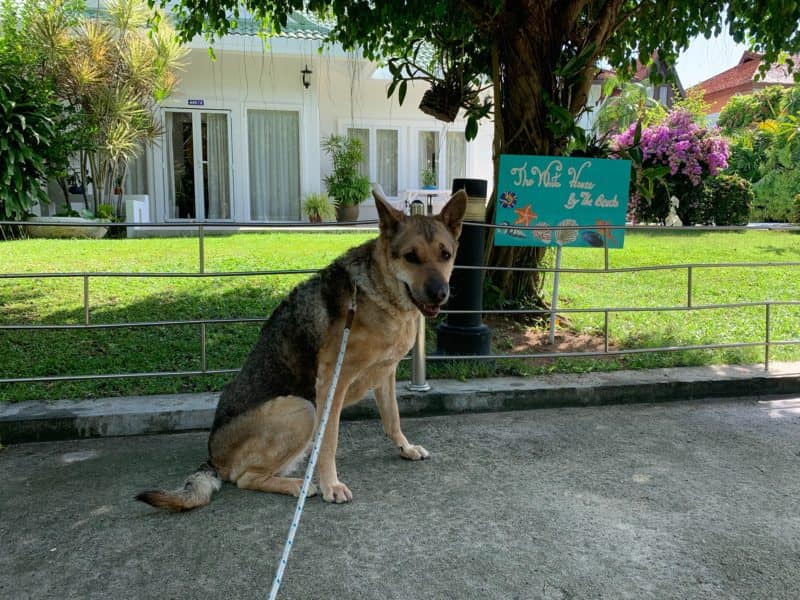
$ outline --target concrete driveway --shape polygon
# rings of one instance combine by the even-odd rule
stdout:
[[[418,464],[400,460],[376,421],[345,422],[339,447],[339,473],[356,495],[350,505],[331,506],[316,498],[308,502],[286,573],[280,599],[653,598],[800,598],[800,397],[575,408],[405,419],[406,436],[430,449],[433,459]],[[131,499],[138,490],[154,486],[176,486],[205,459],[205,433],[182,434],[15,445],[0,451],[0,598],[178,598],[266,598],[294,507],[294,498],[240,491],[227,484],[208,507],[183,515],[160,513]]]

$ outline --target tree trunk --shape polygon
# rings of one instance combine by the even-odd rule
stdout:
[[[495,126],[493,156],[495,183],[499,181],[499,158],[501,154],[547,155],[555,152],[556,144],[552,133],[547,127],[546,94],[553,98],[554,79],[553,66],[557,64],[561,35],[556,23],[550,23],[545,3],[525,3],[514,11],[512,5],[523,3],[508,2],[510,8],[500,21],[493,50],[493,73],[495,108]],[[546,307],[546,302],[542,296],[543,272],[488,270],[487,276],[492,284],[498,289],[506,303],[534,307]],[[548,249],[541,247],[493,247],[493,230],[489,230],[486,265],[500,267],[538,267],[542,262]],[[496,188],[487,209],[487,223],[494,223]]]

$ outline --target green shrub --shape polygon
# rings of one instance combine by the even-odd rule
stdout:
[[[0,65],[0,150],[0,218],[7,220],[22,219],[36,202],[48,202],[45,187],[49,147],[55,133],[52,115],[58,113],[59,108],[46,88],[30,84],[20,77],[20,71],[12,62]]]
[[[719,116],[717,124],[728,135],[758,123],[774,118],[780,113],[784,103],[784,97],[787,91],[781,86],[770,86],[752,94],[733,96],[723,108]]]
[[[800,189],[800,166],[791,169],[779,168],[773,169],[766,173],[763,178],[752,186],[755,193],[754,209],[751,219],[755,220],[775,222],[787,222],[792,219],[794,198]]]
[[[792,209],[791,218],[791,222],[795,224],[800,224],[800,192],[794,196],[793,206]]]
[[[786,91],[783,100],[782,111],[788,114],[800,114],[800,84],[796,84],[787,90]]]
[[[726,173],[739,175],[753,184],[762,177],[761,167],[766,159],[766,150],[769,143],[768,137],[759,131],[744,131],[732,137],[729,147],[730,151]]]
[[[706,183],[710,194],[710,219],[718,226],[737,225],[747,225],[749,218],[750,212],[754,199],[754,194],[751,183],[739,175],[733,174],[722,174],[709,179]]]

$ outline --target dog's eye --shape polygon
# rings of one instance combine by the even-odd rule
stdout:
[[[442,251],[442,256],[443,260],[447,261],[450,260],[450,259],[452,255],[449,251],[445,250]]]
[[[404,259],[408,262],[414,264],[419,264],[420,260],[415,251],[411,251],[404,254]]]

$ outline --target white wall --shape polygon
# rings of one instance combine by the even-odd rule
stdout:
[[[348,127],[363,128],[397,128],[400,151],[400,162],[398,166],[398,189],[402,197],[402,190],[420,188],[418,161],[418,132],[423,130],[444,133],[448,131],[463,132],[466,124],[466,120],[460,119],[453,123],[445,123],[423,113],[418,107],[421,99],[428,86],[424,83],[410,84],[402,107],[398,102],[397,93],[387,100],[388,80],[371,78],[373,66],[351,61],[331,61],[321,73],[320,82],[320,130],[322,138],[333,133],[345,133]],[[491,190],[492,171],[492,145],[493,125],[487,121],[480,126],[478,137],[467,145],[466,177],[488,179]],[[360,219],[377,219],[373,200],[369,199],[361,205]],[[322,155],[322,177],[331,170],[327,156]],[[439,185],[449,187],[450,183],[442,179]]]
[[[316,42],[292,40],[274,40],[266,50],[258,38],[250,36],[232,36],[215,50],[217,61],[212,61],[204,47],[192,48],[175,94],[163,103],[162,110],[175,109],[229,110],[231,117],[233,204],[233,220],[248,220],[250,216],[246,128],[247,108],[296,110],[300,113],[301,175],[301,194],[323,190],[322,178],[331,168],[320,149],[320,140],[332,133],[343,133],[348,126],[360,127],[380,125],[399,129],[401,159],[398,176],[398,189],[418,187],[416,133],[419,129],[464,131],[465,121],[446,124],[425,115],[417,108],[426,85],[410,86],[404,105],[399,107],[396,94],[390,101],[385,96],[390,81],[371,78],[373,66],[335,49],[318,54]],[[165,220],[167,146],[163,142],[149,152],[149,189],[152,203],[151,214],[157,221]],[[478,138],[467,146],[467,176],[488,179],[492,178],[491,148],[492,126],[488,121],[480,127]],[[312,71],[310,88],[304,89],[300,72],[306,64]],[[362,206],[362,219],[376,217],[371,199]],[[203,107],[188,105],[190,100],[203,100]]]

